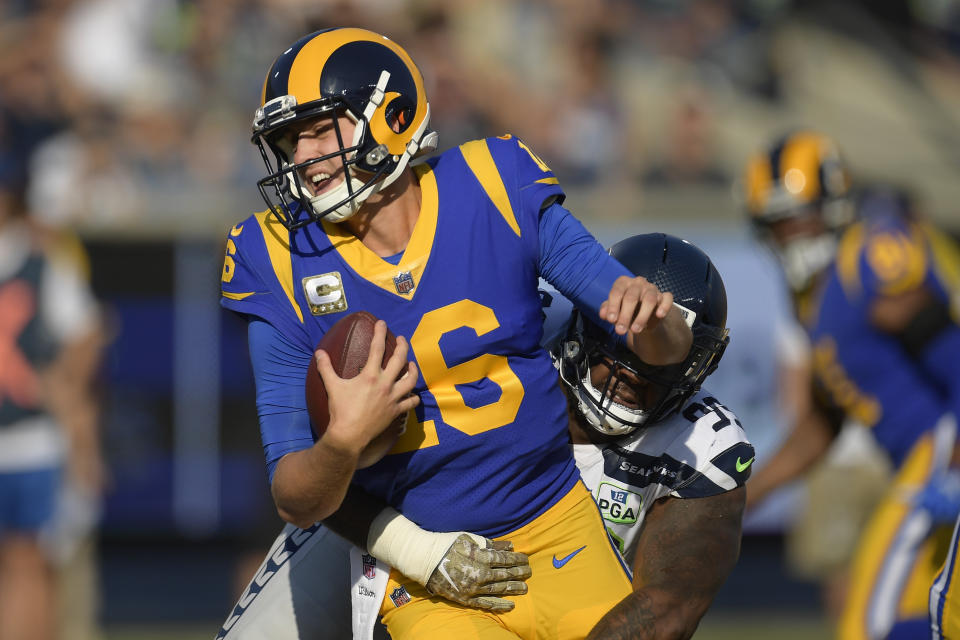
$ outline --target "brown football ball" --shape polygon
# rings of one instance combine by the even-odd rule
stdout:
[[[367,311],[358,311],[341,318],[321,339],[314,350],[323,348],[330,357],[333,369],[341,378],[351,378],[357,376],[367,361],[377,318]],[[313,429],[318,438],[323,436],[330,419],[327,392],[316,366],[316,361],[312,358],[306,374],[305,388],[307,407]],[[402,415],[392,423],[362,451],[357,468],[364,468],[377,462],[391,449],[405,429],[407,415]],[[392,355],[396,345],[396,337],[388,328],[386,338],[385,350],[381,365],[383,367]]]

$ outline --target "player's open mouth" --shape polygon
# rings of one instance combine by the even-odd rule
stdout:
[[[318,172],[307,177],[307,181],[313,194],[318,195],[333,187],[335,181],[333,175],[323,172]]]
[[[606,396],[615,403],[630,409],[639,409],[639,398],[637,393],[627,385],[619,381],[613,383],[613,389],[607,392]]]

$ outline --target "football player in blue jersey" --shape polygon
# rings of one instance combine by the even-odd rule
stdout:
[[[831,140],[820,134],[803,131],[789,135],[750,161],[746,175],[747,203],[755,229],[779,259],[794,297],[796,314],[807,330],[812,348],[811,404],[806,415],[799,416],[783,445],[753,477],[748,490],[750,504],[803,473],[824,454],[845,418],[858,421],[868,428],[897,471],[891,488],[863,532],[851,567],[850,586],[838,627],[838,637],[844,640],[929,637],[928,590],[941,563],[949,529],[940,525],[945,513],[951,522],[960,504],[949,504],[947,488],[957,475],[956,418],[960,402],[960,385],[950,366],[960,355],[960,330],[951,310],[960,288],[959,252],[948,238],[915,215],[909,199],[892,189],[865,190],[855,210],[849,207],[847,173]]]
[[[640,361],[613,335],[558,296],[544,295],[551,354],[566,386],[572,439],[578,468],[599,507],[610,533],[634,571],[633,592],[606,614],[588,638],[634,638],[641,631],[653,640],[689,638],[738,557],[745,484],[755,455],[735,415],[700,385],[718,364],[727,343],[725,291],[721,277],[705,254],[686,241],[659,233],[627,238],[613,246],[610,253],[631,271],[663,289],[678,291],[674,299],[693,329],[694,345],[686,360],[674,366],[651,367]],[[268,635],[274,638],[336,638],[350,634],[350,608],[355,616],[354,638],[383,637],[382,627],[374,627],[375,608],[386,596],[385,567],[369,556],[360,557],[350,579],[349,543],[324,528],[301,532],[288,524],[219,636],[231,640]],[[470,556],[447,556],[432,574],[431,591],[469,605],[492,608],[489,588],[497,588],[497,552],[470,549],[460,540],[462,550],[473,554],[474,566],[466,563]],[[420,531],[404,540],[398,561],[407,562],[406,555],[436,534]],[[562,566],[578,554],[572,553],[553,562]],[[353,541],[363,548],[365,536]]]
[[[692,334],[669,293],[632,274],[608,254],[561,205],[564,195],[551,169],[519,139],[509,135],[468,142],[413,167],[409,160],[436,148],[420,72],[400,45],[364,29],[338,28],[309,34],[285,49],[268,71],[253,134],[270,174],[258,183],[269,208],[242,221],[229,232],[222,279],[222,305],[249,317],[249,345],[257,386],[257,403],[272,492],[283,519],[306,529],[337,512],[351,484],[390,505],[374,518],[367,546],[374,555],[388,558],[397,538],[412,525],[457,536],[466,530],[486,539],[507,538],[529,558],[531,598],[518,599],[511,610],[496,615],[452,605],[423,588],[437,562],[434,552],[410,566],[415,575],[392,571],[381,614],[395,640],[431,631],[468,637],[583,637],[605,612],[630,592],[630,583],[590,495],[580,481],[567,439],[567,420],[553,365],[540,342],[540,275],[597,321],[608,324],[630,350],[653,366],[682,362],[692,345]],[[386,325],[398,336],[397,349],[384,368],[369,366],[353,379],[338,379],[325,352],[313,352],[322,335],[346,312],[364,309],[379,317],[369,362],[383,354]],[[329,396],[330,420],[321,438],[315,436],[305,409],[303,370],[315,359]],[[398,417],[406,415],[405,431],[386,457],[366,468],[357,468],[360,452]],[[554,569],[552,560],[575,552],[576,558]]]

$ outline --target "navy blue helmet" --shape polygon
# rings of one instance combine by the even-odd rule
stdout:
[[[565,336],[556,347],[561,377],[570,389],[580,412],[591,426],[602,434],[616,436],[628,434],[642,425],[653,423],[674,411],[680,410],[717,366],[729,341],[726,325],[727,304],[725,288],[719,273],[705,253],[688,241],[666,234],[655,233],[633,236],[614,245],[609,252],[634,275],[643,277],[663,291],[670,291],[693,332],[693,344],[687,357],[680,363],[663,366],[651,366],[640,360],[611,329],[599,326],[578,311],[573,312]],[[607,373],[600,380],[590,373],[596,364],[605,364]]]
[[[254,116],[252,140],[259,148],[269,174],[257,184],[272,213],[290,229],[321,220],[340,222],[352,216],[369,195],[385,188],[399,177],[411,159],[436,148],[437,134],[428,128],[430,111],[421,73],[405,50],[385,36],[359,28],[332,28],[306,35],[288,47],[272,64],[265,79],[260,104]],[[345,116],[356,126],[351,140],[342,134],[337,118],[332,118],[340,147],[339,151],[294,165],[292,143],[284,133],[291,125],[323,115]],[[314,197],[299,173],[309,165],[332,159],[340,161],[346,178],[337,187]]]

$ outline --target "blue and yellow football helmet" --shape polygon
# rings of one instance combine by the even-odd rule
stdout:
[[[685,361],[667,366],[651,366],[640,360],[612,330],[598,325],[578,311],[573,312],[564,338],[560,341],[554,354],[563,381],[577,404],[577,410],[591,427],[605,436],[622,436],[682,409],[708,376],[716,369],[729,341],[726,325],[727,299],[723,280],[709,257],[691,242],[661,232],[629,237],[611,247],[610,253],[634,275],[643,277],[663,291],[670,291],[693,331],[693,344]],[[616,401],[615,387],[635,378],[641,386],[631,394],[642,401],[643,406],[631,407]],[[591,369],[602,360],[609,368],[609,374],[597,385],[592,378]]]
[[[791,290],[802,291],[807,288],[816,274],[829,265],[835,255],[837,235],[855,219],[855,209],[851,200],[851,183],[847,167],[836,144],[824,134],[805,130],[791,133],[779,139],[768,148],[756,154],[748,161],[744,178],[745,200],[752,227],[780,261]],[[815,218],[820,231],[782,241],[778,232],[786,221],[794,221],[810,217]]]
[[[252,141],[258,146],[269,174],[258,182],[260,192],[270,209],[288,229],[294,229],[323,219],[338,223],[354,215],[366,198],[393,183],[401,174],[411,159],[436,148],[437,134],[428,128],[430,111],[421,73],[405,50],[385,36],[360,28],[333,28],[312,33],[291,44],[272,64],[265,79],[260,106],[254,116]],[[332,116],[345,115],[356,124],[352,140],[344,141],[336,116],[333,120],[340,148],[337,152],[294,165],[291,145],[284,141],[283,131],[292,124],[327,114]],[[298,172],[308,165],[338,157],[344,168],[345,181],[328,192],[311,197]]]

